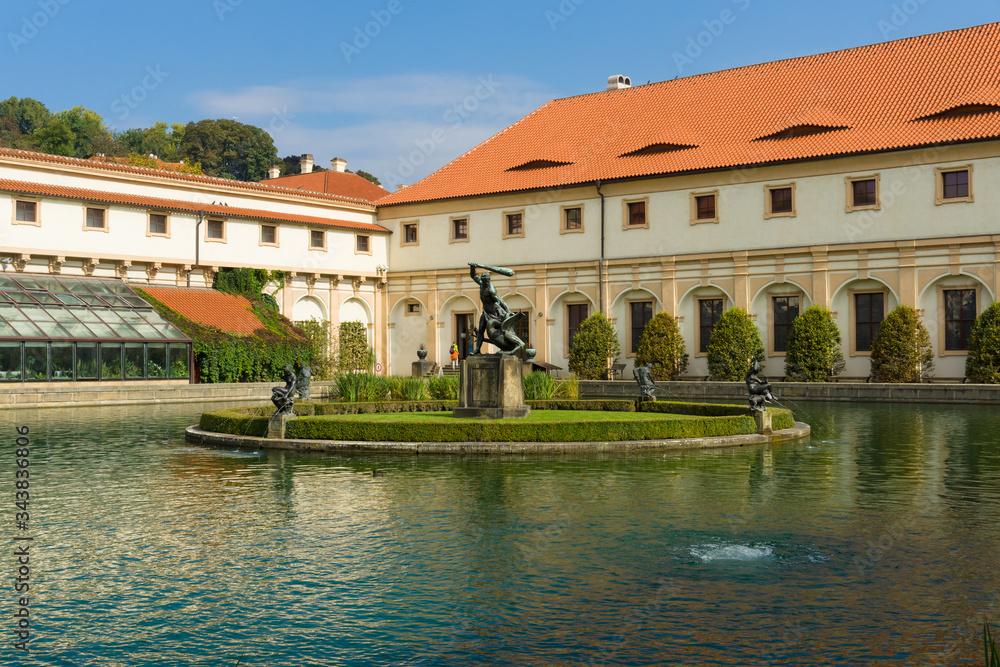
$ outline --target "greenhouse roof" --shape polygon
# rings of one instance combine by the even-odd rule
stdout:
[[[188,337],[158,315],[149,303],[138,296],[121,280],[105,278],[19,274],[0,274],[0,339],[34,340],[171,341],[190,341]]]

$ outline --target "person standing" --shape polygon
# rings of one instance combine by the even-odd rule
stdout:
[[[450,350],[451,366],[453,369],[457,369],[458,365],[459,349],[457,343],[452,343]]]

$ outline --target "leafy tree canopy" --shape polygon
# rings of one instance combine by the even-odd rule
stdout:
[[[52,114],[48,110],[42,103],[32,98],[23,98],[11,97],[0,102],[0,119],[9,119],[15,126],[19,134],[30,135],[40,128],[44,126]]]
[[[765,351],[757,328],[747,312],[740,308],[732,308],[723,314],[712,330],[707,353],[709,372],[712,379],[722,381],[740,381],[744,379],[754,359],[763,362],[765,358]]]
[[[569,369],[583,379],[608,379],[610,366],[616,361],[620,353],[620,346],[617,333],[612,323],[601,313],[595,313],[582,322],[579,329],[573,339],[569,355]]]
[[[58,117],[72,132],[75,138],[73,156],[80,158],[87,158],[99,151],[94,150],[95,139],[100,141],[99,137],[110,136],[101,116],[96,112],[81,106],[77,106],[59,113]]]
[[[671,380],[684,373],[688,364],[689,357],[685,350],[685,343],[675,318],[668,313],[660,311],[645,326],[636,355],[636,365],[652,364],[651,371],[655,380]]]
[[[33,135],[35,143],[40,151],[54,155],[73,156],[75,152],[76,136],[66,123],[60,118],[56,117],[52,119],[43,127],[36,130]]]
[[[266,177],[268,169],[277,162],[277,152],[271,137],[263,129],[228,119],[193,121],[186,126],[180,152],[192,161],[200,162],[205,174],[245,181],[259,181]]]
[[[349,169],[345,171],[348,173],[354,173],[359,176],[371,182],[376,185],[381,186],[381,184],[378,178],[366,171],[362,170],[358,170],[353,172]]]
[[[118,134],[117,139],[125,148],[127,152],[147,156],[151,154],[155,155],[164,162],[179,162],[184,158],[180,149],[186,129],[184,125],[177,123],[169,125],[165,122],[159,121],[149,128],[134,128],[126,130]]]
[[[871,351],[871,382],[919,382],[930,373],[934,364],[934,356],[928,333],[915,309],[905,305],[899,305],[886,316],[872,342]]]

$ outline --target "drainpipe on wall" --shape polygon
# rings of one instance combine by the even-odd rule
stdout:
[[[200,255],[199,230],[204,218],[204,212],[203,210],[198,213],[198,220],[196,224],[195,243],[195,263],[187,273],[186,286],[190,288],[191,279],[190,277],[193,270],[199,267]]]
[[[601,229],[600,252],[598,281],[599,293],[599,311],[604,314],[604,271],[605,249],[605,197],[601,191],[601,181],[597,180],[594,184],[601,199]]]

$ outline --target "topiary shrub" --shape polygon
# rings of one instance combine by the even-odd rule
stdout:
[[[731,308],[723,314],[712,330],[707,353],[708,368],[712,380],[721,381],[743,381],[754,359],[763,363],[765,356],[764,348],[757,328],[746,311],[740,308]]]
[[[965,373],[967,380],[974,383],[1000,383],[1000,302],[995,302],[977,317],[972,327],[969,339]]]
[[[312,362],[310,368],[313,380],[329,380],[333,377],[333,373],[337,363],[331,351],[329,328],[330,321],[320,321],[314,318],[309,320],[301,321],[295,323],[309,342],[312,350]]]
[[[785,372],[787,377],[792,380],[807,382],[821,382],[843,371],[845,364],[841,346],[841,336],[830,310],[814,304],[802,312],[794,321],[788,338],[785,362]]]
[[[569,358],[569,369],[581,379],[609,379],[610,366],[616,361],[620,353],[620,346],[617,332],[609,320],[601,313],[595,313],[582,322],[572,342]]]
[[[685,343],[675,318],[668,313],[660,311],[645,325],[636,355],[635,365],[653,364],[651,371],[655,380],[672,380],[686,371],[688,365],[689,357],[685,350]]]
[[[340,323],[338,341],[338,368],[341,373],[350,372],[369,372],[369,349],[366,325],[360,321],[349,321]]]
[[[889,383],[919,382],[929,374],[933,367],[934,354],[929,335],[915,309],[905,305],[899,305],[886,316],[872,342],[871,348],[871,381]]]

